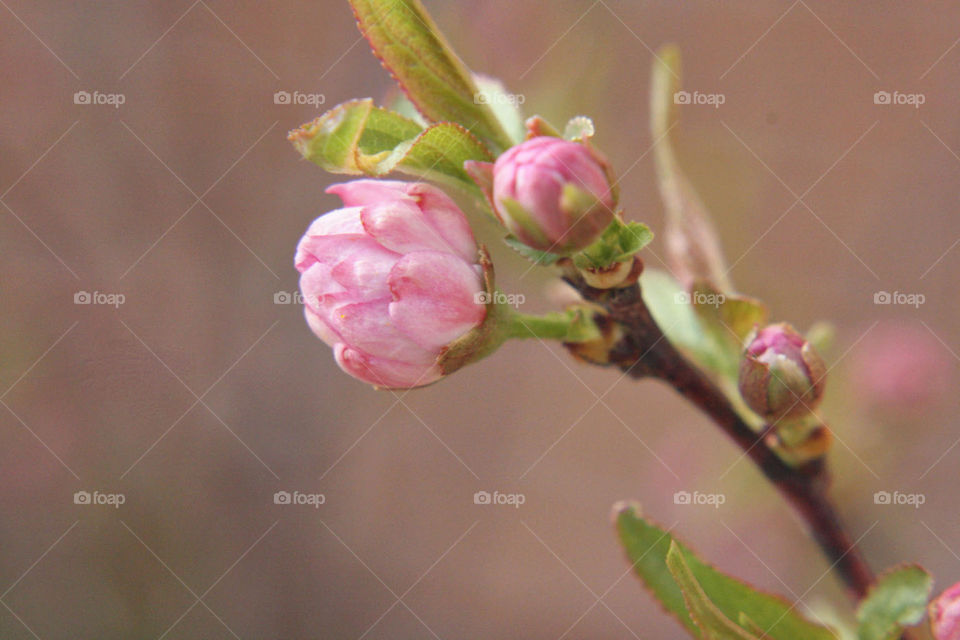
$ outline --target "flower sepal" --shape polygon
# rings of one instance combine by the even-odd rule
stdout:
[[[466,365],[479,360],[493,353],[511,334],[508,330],[510,309],[502,300],[495,287],[493,265],[486,247],[481,245],[479,249],[479,264],[483,271],[483,281],[484,291],[477,295],[477,302],[485,304],[486,312],[484,319],[480,324],[444,347],[436,361],[436,365],[444,376],[454,372]]]
[[[645,224],[634,222],[624,223],[618,215],[612,220],[599,239],[582,251],[573,256],[573,263],[588,284],[595,288],[605,289],[626,286],[635,281],[640,272],[635,269],[635,255],[653,239],[653,233]]]
[[[486,305],[486,312],[483,322],[445,347],[436,360],[436,365],[445,377],[466,365],[475,362],[493,353],[509,338],[531,338],[561,340],[565,345],[588,344],[600,340],[604,334],[596,320],[604,311],[597,306],[586,303],[572,305],[564,311],[537,315],[519,313],[509,302],[510,298],[495,287],[493,266],[486,248],[481,246],[479,252],[479,263],[483,269],[484,291],[476,297]]]

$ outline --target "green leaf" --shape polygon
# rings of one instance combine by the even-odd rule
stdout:
[[[465,188],[475,193],[479,189],[462,166],[468,160],[490,161],[492,157],[486,147],[461,126],[451,123],[440,123],[424,129],[417,123],[396,113],[374,106],[371,98],[343,103],[291,133],[288,138],[305,158],[334,173],[380,177],[392,171],[398,171],[421,178],[428,178]]]
[[[764,633],[762,629],[745,614],[741,612],[738,618],[738,623],[742,628],[755,635],[760,636]]]
[[[747,631],[733,622],[723,614],[709,598],[692,572],[674,540],[670,545],[666,558],[667,567],[682,592],[686,606],[691,618],[701,631],[704,637],[713,640],[759,640],[759,636]],[[747,619],[756,626],[742,611],[739,616]]]
[[[906,566],[894,570],[883,575],[861,603],[857,612],[859,640],[893,640],[899,638],[904,627],[916,625],[923,619],[933,585],[932,578],[925,570],[918,566]]]
[[[665,46],[658,51],[652,70],[650,103],[652,136],[655,141],[654,156],[661,196],[664,202],[667,216],[664,233],[670,266],[675,275],[687,285],[697,281],[707,282],[716,290],[726,292],[732,290],[718,237],[708,210],[678,163],[671,136],[677,121],[677,111],[673,96],[680,88],[680,52],[675,46]]]
[[[514,236],[510,235],[504,238],[504,242],[512,249],[527,259],[536,264],[543,266],[547,266],[553,264],[563,256],[535,249],[528,246]]]
[[[695,313],[690,294],[669,274],[661,270],[646,267],[641,276],[641,287],[643,298],[652,315],[670,342],[701,368],[709,372],[722,370],[727,366],[723,345],[717,342],[714,334],[705,329],[699,316]]]
[[[727,620],[740,620],[743,613],[772,640],[836,640],[836,635],[828,628],[811,622],[802,616],[792,604],[781,598],[758,591],[741,581],[720,572],[704,562],[667,532],[640,516],[636,507],[627,503],[617,506],[616,525],[620,540],[635,571],[666,610],[673,615],[696,637],[711,637],[700,632],[694,621],[699,611],[693,611],[693,619],[682,589],[667,566],[667,557],[673,545],[704,594]]]
[[[574,263],[581,268],[605,268],[617,262],[623,262],[631,258],[653,240],[653,232],[644,224],[636,222],[625,223],[618,218],[614,217],[599,239],[581,252],[574,256]],[[564,193],[572,186],[568,184]],[[596,204],[594,198],[591,204]],[[594,196],[588,194],[591,199]]]
[[[479,99],[480,92],[467,68],[454,52],[419,0],[350,0],[361,32],[368,41],[373,50],[419,111],[432,122],[448,121],[457,122],[500,151],[512,146],[512,140],[491,109]]]
[[[740,361],[745,345],[745,341],[755,327],[766,325],[769,315],[767,307],[759,300],[730,293],[722,293],[705,284],[696,284],[690,294],[691,302],[704,330],[710,333],[720,359],[714,367],[714,372],[733,381],[737,380]]]

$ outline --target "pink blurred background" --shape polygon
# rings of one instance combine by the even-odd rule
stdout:
[[[0,636],[7,638],[241,638],[685,637],[630,574],[609,522],[610,505],[629,497],[723,569],[810,607],[847,610],[843,592],[789,510],[716,428],[666,388],[572,362],[559,347],[518,342],[434,387],[405,394],[378,393],[338,372],[328,349],[309,333],[297,304],[274,303],[297,286],[292,249],[311,219],[339,203],[322,190],[337,179],[298,158],[284,132],[317,115],[317,106],[273,103],[277,90],[323,95],[323,110],[349,98],[387,95],[391,82],[359,36],[346,2],[3,2],[0,7],[0,202],[0,505]],[[950,3],[706,2],[426,2],[470,67],[500,77],[525,99],[524,109],[558,123],[588,113],[598,125],[597,142],[620,170],[627,216],[663,228],[646,120],[651,49],[673,41],[683,50],[685,89],[725,95],[724,105],[683,107],[678,138],[682,161],[715,215],[738,289],[769,301],[774,317],[804,328],[824,318],[837,326],[825,413],[835,430],[835,496],[875,568],[917,560],[934,572],[939,590],[960,579],[957,400],[960,161],[960,9]],[[504,290],[526,293],[529,311],[547,310],[550,280],[496,243],[498,272]],[[680,490],[725,494],[720,509],[673,504]],[[480,490],[525,494],[521,508],[474,505]],[[874,504],[877,490],[924,495],[922,507]],[[277,490],[326,496],[320,507],[273,504]],[[125,496],[122,506],[73,504],[77,490]],[[922,107],[874,103],[876,91],[924,95]],[[873,304],[880,291],[924,295],[922,306]],[[74,104],[77,91],[123,95],[123,105]],[[81,291],[124,295],[120,306],[73,303]],[[657,239],[645,256],[649,267],[659,267],[664,247]]]

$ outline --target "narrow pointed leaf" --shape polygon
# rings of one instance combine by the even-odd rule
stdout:
[[[451,121],[457,122],[499,150],[507,149],[513,142],[491,109],[479,99],[480,92],[467,68],[454,52],[419,0],[350,0],[361,32],[384,65],[420,112],[431,122]]]
[[[803,617],[794,605],[779,597],[759,591],[738,579],[725,575],[701,560],[668,532],[640,516],[636,505],[622,504],[617,507],[615,523],[619,537],[638,576],[667,611],[672,614],[696,637],[710,637],[701,634],[691,616],[682,591],[667,566],[667,556],[673,544],[705,594],[727,620],[739,620],[743,613],[771,640],[836,640],[837,636],[829,628],[815,624]]]
[[[726,292],[732,290],[718,237],[708,210],[678,163],[671,137],[677,118],[674,94],[679,89],[680,61],[679,50],[673,46],[666,46],[659,50],[652,69],[651,92],[651,132],[655,141],[654,154],[660,192],[666,208],[667,218],[664,233],[670,267],[676,277],[687,287],[698,281],[707,282],[716,290]]]
[[[690,295],[691,304],[705,331],[709,332],[721,358],[714,372],[735,381],[738,375],[739,364],[747,337],[756,326],[765,326],[769,317],[768,309],[763,303],[756,299],[731,293],[722,293],[703,283],[695,283]]]
[[[701,631],[703,636],[711,640],[759,640],[759,636],[745,630],[726,617],[709,598],[690,569],[676,542],[672,542],[666,557],[666,565],[683,594],[684,600],[691,618]]]

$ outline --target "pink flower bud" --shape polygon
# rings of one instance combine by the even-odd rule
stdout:
[[[960,582],[946,590],[929,605],[929,612],[931,627],[935,640],[960,640]]]
[[[596,152],[584,144],[550,136],[538,136],[508,150],[497,159],[493,168],[492,199],[495,211],[503,224],[524,243],[536,249],[563,254],[580,250],[593,243],[612,220],[615,197],[606,169],[606,161]]]
[[[299,272],[307,322],[314,333],[333,348],[337,363],[346,373],[375,386],[390,388],[408,388],[432,383],[444,375],[437,360],[449,344],[482,324],[487,312],[482,300],[485,289],[477,245],[463,212],[441,190],[426,184],[394,181],[358,180],[332,186],[326,191],[340,196],[346,207],[326,213],[312,223],[296,249],[295,265]]]
[[[749,407],[768,420],[801,417],[816,408],[822,397],[825,384],[826,366],[811,344],[786,323],[767,326],[751,338],[741,361],[739,376],[739,386],[741,394]]]

